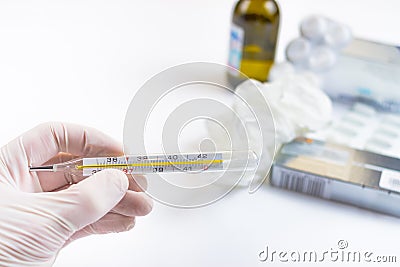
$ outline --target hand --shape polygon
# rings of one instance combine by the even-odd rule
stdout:
[[[29,172],[29,166],[58,163],[77,157],[89,157],[93,156],[118,155],[122,154],[120,145],[105,135],[94,129],[69,124],[57,123],[48,123],[39,126],[14,140],[0,149],[0,266],[51,266],[59,250],[73,240],[92,234],[100,234],[130,230],[134,226],[135,216],[145,215],[152,210],[152,201],[140,190],[146,186],[145,177],[127,177],[123,172],[116,170],[104,170],[85,179],[81,177],[73,177],[75,184],[69,185],[63,173],[39,173]]]

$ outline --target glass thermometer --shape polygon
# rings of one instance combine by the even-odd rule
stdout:
[[[196,172],[235,171],[252,170],[256,168],[258,164],[258,156],[252,151],[225,151],[221,152],[196,153],[180,154],[164,154],[142,155],[134,155],[115,157],[106,157],[80,158],[62,163],[44,166],[31,166],[29,171],[37,172],[41,171],[56,172],[65,172],[77,175],[88,176],[104,169],[111,168],[121,170],[128,174],[168,173],[179,172]]]

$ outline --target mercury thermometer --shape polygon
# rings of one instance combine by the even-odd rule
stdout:
[[[258,158],[254,151],[224,151],[222,152],[196,153],[180,154],[164,154],[142,155],[134,155],[115,157],[106,157],[80,158],[65,162],[51,165],[30,167],[30,171],[37,172],[41,171],[56,172],[61,172],[85,176],[89,176],[99,171],[110,168],[114,169],[118,169],[128,174],[170,173],[177,172],[198,172],[233,171],[254,170],[258,164]]]

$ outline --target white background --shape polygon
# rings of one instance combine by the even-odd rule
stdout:
[[[4,144],[39,123],[53,120],[79,123],[95,127],[121,141],[125,112],[136,90],[149,78],[164,69],[181,63],[197,61],[226,63],[231,12],[234,1],[229,0],[75,1],[14,1],[0,0],[0,104],[1,120],[0,143]],[[383,255],[397,255],[400,261],[400,219],[272,188],[266,185],[254,195],[250,195],[244,190],[236,190],[220,201],[208,207],[191,210],[175,209],[156,204],[152,213],[146,217],[138,218],[136,227],[128,233],[89,237],[75,242],[60,252],[55,267],[67,266],[249,266],[268,265],[258,261],[257,255],[267,244],[271,249],[328,251],[332,248],[337,249],[338,239],[348,240],[349,249],[374,252]],[[298,23],[308,14],[323,14],[349,25],[356,36],[400,45],[400,1],[394,0],[280,0],[281,12],[280,42],[277,57],[278,61],[284,60],[284,48],[287,42],[298,35]],[[294,266],[303,266],[297,262]]]

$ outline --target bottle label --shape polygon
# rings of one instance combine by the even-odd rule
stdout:
[[[231,27],[230,38],[230,42],[229,57],[228,62],[229,66],[230,66],[236,69],[240,70],[240,68],[242,57],[242,53],[244,41],[244,29],[239,26],[233,23],[232,23]]]

